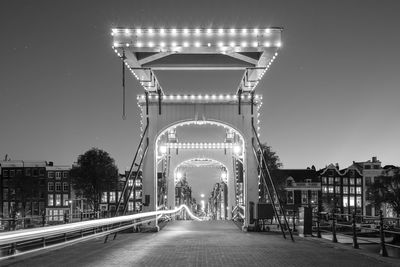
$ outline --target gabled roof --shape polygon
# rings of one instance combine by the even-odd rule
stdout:
[[[304,182],[305,179],[311,179],[312,183],[318,181],[318,177],[317,172],[311,169],[279,169],[277,170],[273,170],[270,172],[272,177],[276,179],[277,180],[285,180],[290,177],[292,177],[295,182]]]

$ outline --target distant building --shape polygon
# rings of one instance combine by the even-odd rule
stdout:
[[[129,171],[126,171],[125,174],[119,174],[116,182],[107,190],[102,191],[101,195],[100,208],[103,217],[113,216],[117,208],[118,202],[121,198],[121,202],[120,211],[122,211],[124,206],[127,205],[126,210],[127,214],[141,212],[142,208],[142,176],[140,171],[138,175],[136,171],[132,172],[124,195],[121,197],[124,186],[126,182],[126,178],[129,174]]]
[[[177,183],[175,187],[175,206],[178,207],[183,204],[189,207],[191,207],[193,203],[192,202],[192,191],[186,179],[186,173],[184,173],[182,179],[180,179]]]
[[[317,208],[319,199],[321,196],[321,184],[319,178],[315,169],[279,169],[271,171],[271,175],[275,182],[278,191],[283,190],[285,192],[277,192],[280,196],[282,204],[286,210],[297,212],[299,207],[308,207]],[[263,185],[263,181],[260,182],[260,192],[262,192],[260,196],[260,202],[268,202],[268,195]]]
[[[1,191],[1,196],[0,215],[3,219],[17,215],[25,217],[38,216],[45,212],[46,202],[46,162],[38,162],[15,160],[10,161],[0,161],[0,177],[1,181],[0,185]]]
[[[210,197],[208,201],[208,213],[212,214],[214,220],[226,220],[228,216],[227,211],[227,187],[226,183],[225,183],[221,181],[221,182],[215,184],[213,189],[211,193],[210,192]]]
[[[371,204],[367,195],[367,191],[370,185],[380,176],[385,175],[385,169],[381,167],[381,162],[376,157],[372,157],[372,159],[364,162],[353,162],[353,164],[345,169],[339,170],[339,166],[331,164],[318,172],[321,180],[322,198],[323,202],[327,205],[333,206],[335,200],[336,202],[339,213],[343,213],[350,214],[354,211],[358,214],[370,216],[378,215],[378,209]]]
[[[54,166],[51,161],[46,167],[46,181],[47,189],[46,195],[47,199],[46,206],[46,213],[48,222],[63,221],[64,219],[64,214],[69,217],[69,213],[73,212],[72,206],[71,189],[71,183],[70,174],[71,166]]]
[[[70,181],[69,173],[71,168],[70,166],[53,166],[52,162],[39,161],[37,162],[16,160],[14,161],[4,161],[0,162],[1,174],[1,190],[2,194],[1,201],[1,215],[3,218],[15,216],[14,214],[24,217],[40,216],[46,213],[47,217],[47,221],[62,221],[64,213],[69,213],[69,202],[71,194]]]

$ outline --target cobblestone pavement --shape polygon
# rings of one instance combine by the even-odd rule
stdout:
[[[56,250],[50,251],[44,254],[12,262],[0,262],[10,266],[127,266],[278,266],[396,266],[400,266],[400,260],[394,259],[384,259],[379,256],[356,250],[344,245],[334,245],[328,241],[314,238],[302,238],[296,237],[296,242],[283,239],[281,235],[270,233],[262,233],[242,232],[230,221],[209,221],[205,222],[183,221],[175,221],[170,223],[161,231],[157,233],[128,233],[118,235],[117,239],[103,244],[104,239],[97,239]]]

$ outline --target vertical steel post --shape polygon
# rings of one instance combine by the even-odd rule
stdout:
[[[241,88],[238,92],[238,114],[241,115],[241,102],[242,90]]]
[[[352,216],[352,222],[353,238],[353,248],[354,248],[358,249],[359,247],[357,240],[356,225],[356,218],[355,211],[353,211]]]
[[[333,243],[337,243],[338,242],[336,234],[336,220],[335,216],[336,212],[336,202],[332,213],[332,241]]]
[[[383,226],[384,228],[383,217],[383,213],[381,209],[380,212],[380,216],[379,214],[380,222],[380,255],[384,257],[387,257],[388,255],[385,244],[385,240],[384,231]]]

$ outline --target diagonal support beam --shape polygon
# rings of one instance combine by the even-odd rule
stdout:
[[[166,57],[172,54],[177,53],[175,52],[160,52],[142,59],[137,62],[142,66],[145,64],[149,63],[156,60]]]
[[[259,61],[250,57],[244,55],[236,52],[229,52],[224,55],[226,55],[236,59],[238,59],[245,62],[252,64],[255,66],[257,65]]]

